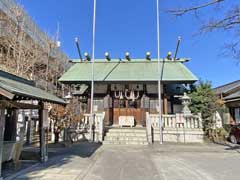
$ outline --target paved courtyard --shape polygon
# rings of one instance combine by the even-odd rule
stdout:
[[[71,180],[75,179],[92,180],[227,180],[239,180],[240,176],[239,165],[240,167],[240,156],[238,147],[231,147],[218,145],[208,144],[197,145],[197,144],[186,145],[182,144],[166,144],[162,146],[156,144],[152,146],[113,146],[111,145],[95,146],[85,144],[83,149],[83,145],[75,145],[63,153],[52,158],[44,165],[36,165],[27,171],[18,173],[16,177],[12,176],[11,178],[16,180],[29,179],[54,179]]]

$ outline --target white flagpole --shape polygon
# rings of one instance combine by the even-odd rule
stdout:
[[[158,78],[159,76],[158,83],[158,96],[159,112],[159,124],[160,140],[160,144],[163,144],[163,134],[162,130],[163,132],[162,125],[162,112],[161,95],[161,73],[160,68],[161,70],[160,59],[160,23],[159,6],[159,0],[155,0],[157,1],[157,48],[158,64]]]
[[[96,0],[92,0],[94,1],[93,18],[93,26],[92,43],[92,57],[91,66],[92,64],[91,68],[92,72],[91,89],[91,104],[90,109],[91,107],[90,112],[91,116],[90,131],[90,136],[91,140],[94,140],[92,134],[93,136],[92,132],[93,133],[92,131],[92,127],[94,123],[93,105],[94,91],[94,69],[95,53],[95,39],[96,23]]]

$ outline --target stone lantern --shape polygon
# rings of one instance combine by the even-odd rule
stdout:
[[[191,110],[190,112],[189,106],[191,102],[191,98],[184,92],[184,95],[181,97],[180,98],[182,102],[183,107],[182,112],[184,115],[191,115]]]

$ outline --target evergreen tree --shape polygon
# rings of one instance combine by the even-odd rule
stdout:
[[[189,95],[191,98],[191,102],[190,109],[194,114],[201,113],[203,121],[203,126],[205,131],[208,131],[209,128],[210,130],[214,122],[213,121],[213,115],[216,111],[216,110],[220,108],[220,104],[218,103],[218,99],[213,90],[210,82],[205,82],[201,81],[196,85],[191,87],[191,89]]]

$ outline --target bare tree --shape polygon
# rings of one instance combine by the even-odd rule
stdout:
[[[207,19],[204,19],[204,23],[200,26],[199,33],[207,33],[212,32],[218,30],[224,31],[228,31],[232,33],[235,39],[229,42],[225,42],[225,49],[224,53],[228,55],[232,55],[236,59],[240,60],[240,37],[239,39],[240,31],[239,29],[240,25],[240,5],[239,3],[235,3],[232,1],[233,5],[231,6],[224,6],[224,4],[224,3],[228,3],[231,1],[225,0],[206,0],[208,1],[198,3],[198,4],[189,7],[187,4],[185,8],[176,8],[166,11],[169,13],[175,16],[182,16],[186,14],[192,13],[196,14],[201,11],[202,12],[208,9],[207,13],[208,13],[210,8],[213,9],[220,6],[221,5],[223,5],[223,7],[221,8],[217,8],[217,11],[221,10],[221,15],[215,16],[207,16]]]
[[[46,33],[40,30],[37,26],[32,20],[19,5],[15,4],[8,4],[7,9],[0,9],[0,69],[26,78],[35,81],[39,87],[43,89],[48,90],[54,93],[57,92],[56,81],[60,76],[63,72],[63,66],[65,66],[67,59],[59,49],[54,38],[50,38]]]
[[[68,59],[66,55],[61,52],[58,41],[59,31],[56,36],[52,38],[47,34],[41,30],[19,5],[14,3],[13,1],[5,0],[3,1],[7,4],[6,9],[0,9],[0,69],[5,71],[34,81],[38,87],[55,94],[59,96],[64,96],[64,90],[67,89],[61,87],[58,81],[60,77],[69,66]],[[52,104],[52,110],[49,117],[53,120],[55,129],[62,124],[65,126],[70,123],[79,120],[79,116],[76,112],[76,105],[71,108],[70,106],[66,108]],[[30,114],[32,114],[31,110]]]

